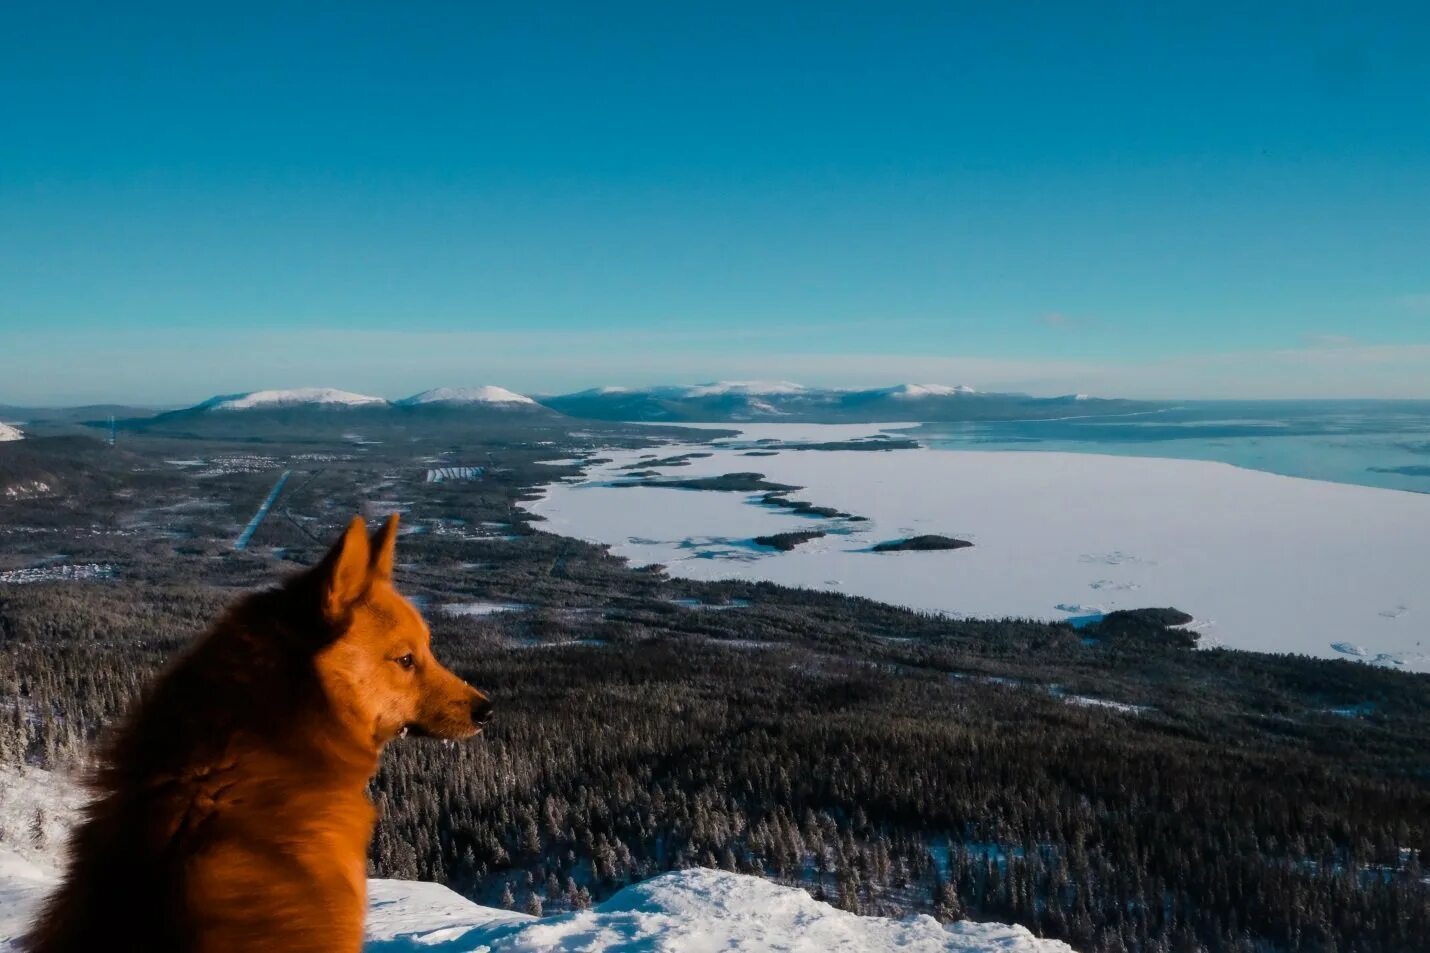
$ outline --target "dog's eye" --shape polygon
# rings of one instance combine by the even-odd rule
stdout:
[[[408,653],[396,659],[396,661],[402,668],[410,670],[415,666],[415,659],[413,653]]]

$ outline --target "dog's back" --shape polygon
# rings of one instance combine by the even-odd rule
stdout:
[[[186,951],[256,948],[261,940],[268,951],[356,948],[356,937],[345,943],[344,925],[362,921],[361,872],[373,815],[362,792],[375,761],[359,760],[346,769],[326,759],[306,760],[301,754],[317,754],[305,720],[321,709],[300,658],[270,644],[272,636],[251,631],[255,617],[278,619],[289,608],[281,591],[247,600],[160,680],[114,739],[93,782],[96,795],[72,838],[67,880],[46,906],[25,944],[34,953],[104,950]],[[325,854],[314,871],[308,845],[320,841]],[[341,870],[336,882],[315,889],[329,869]],[[242,933],[255,943],[214,943],[220,935],[239,941]],[[312,944],[292,942],[304,933],[312,935]]]
[[[156,953],[327,953],[360,949],[365,901],[365,857],[375,815],[364,791],[385,743],[408,728],[445,737],[467,737],[479,730],[491,704],[432,658],[425,624],[390,585],[395,519],[370,544],[358,520],[320,566],[285,586],[242,601],[163,676],[116,735],[94,780],[95,798],[72,839],[67,879],[50,899],[23,945],[30,953],[90,953],[99,949]]]

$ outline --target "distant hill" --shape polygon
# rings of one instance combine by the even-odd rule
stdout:
[[[349,409],[359,407],[385,406],[388,402],[382,398],[329,388],[306,387],[286,390],[266,390],[213,397],[187,410],[205,412],[266,411],[301,408],[320,409]]]
[[[92,435],[33,436],[22,440],[0,442],[0,504],[44,497],[61,496],[77,498],[110,492],[127,481],[133,483],[133,472],[140,461],[122,450],[117,451]]]
[[[542,404],[569,416],[591,419],[675,422],[799,422],[850,423],[1019,419],[1044,419],[1063,416],[1127,413],[1156,407],[1151,403],[1074,395],[1046,398],[1014,393],[983,393],[965,385],[927,384],[904,384],[868,389],[812,389],[788,381],[762,382],[736,381],[687,386],[661,386],[645,388],[602,387],[570,394],[539,398]]]
[[[114,414],[121,429],[212,435],[329,433],[335,429],[352,430],[464,425],[475,421],[492,426],[503,421],[531,424],[571,417],[591,420],[681,423],[791,422],[812,423],[868,423],[1046,419],[1069,416],[1102,416],[1156,409],[1160,404],[1076,395],[1040,397],[1016,393],[982,392],[965,385],[908,383],[865,389],[811,388],[787,380],[733,381],[637,388],[603,387],[562,395],[532,397],[493,385],[434,388],[396,400],[326,387],[303,387],[218,395],[190,407],[158,413]],[[95,407],[85,419],[76,408],[44,419],[108,426],[108,416]]]
[[[433,389],[396,401],[393,406],[400,414],[421,416],[441,415],[473,419],[507,417],[542,417],[557,418],[559,414],[525,395],[496,386],[486,386],[455,388],[445,387]]]
[[[150,407],[106,404],[59,407],[47,407],[0,405],[0,424],[20,430],[26,437],[89,434],[89,428],[101,424],[107,427],[111,415],[118,420],[149,416],[157,412],[157,408]]]
[[[557,419],[560,415],[526,396],[490,385],[464,388],[438,388],[393,401],[381,397],[324,387],[306,387],[266,390],[214,396],[193,406],[146,417],[132,417],[119,422],[122,429],[214,436],[260,433],[273,436],[331,435],[335,431],[359,434],[408,428],[425,423],[435,426],[459,426],[478,421],[488,426],[505,420],[531,422],[533,418]]]
[[[431,389],[401,400],[396,404],[412,407],[437,405],[454,406],[496,406],[507,408],[538,406],[536,401],[529,397],[497,386],[486,385],[477,387],[457,388],[446,387]]]

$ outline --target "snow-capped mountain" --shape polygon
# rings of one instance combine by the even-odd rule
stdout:
[[[471,420],[495,421],[523,414],[525,419],[558,415],[597,420],[660,422],[790,422],[853,423],[1038,419],[1069,415],[1069,403],[1077,402],[1079,415],[1115,414],[1154,408],[1152,404],[1095,398],[1082,394],[1045,398],[1013,393],[983,392],[965,384],[909,383],[867,388],[818,388],[784,380],[761,381],[735,380],[696,384],[637,387],[605,386],[572,393],[534,398],[497,386],[437,387],[391,402],[384,398],[330,388],[304,387],[217,396],[189,408],[152,417],[121,420],[121,426],[142,428],[181,425],[207,430],[251,430],[260,423],[297,429],[337,425],[410,426],[426,420],[455,426]]]
[[[1021,926],[963,921],[945,927],[927,915],[898,920],[858,916],[813,899],[807,892],[750,876],[699,867],[667,873],[628,887],[591,909],[542,918],[478,905],[436,883],[370,879],[365,949],[390,953],[507,951],[609,953],[702,953],[709,950],[756,953],[774,950],[820,950],[876,953],[1073,953],[1065,943],[1038,938]],[[0,765],[0,953],[13,953],[39,904],[58,881],[64,841],[84,798],[83,790],[60,775],[36,768],[17,769]]]
[[[458,426],[471,421],[493,422],[508,418],[556,418],[556,413],[524,395],[500,387],[485,386],[433,388],[396,401],[333,388],[309,387],[267,390],[216,396],[187,408],[150,417],[124,419],[119,424],[126,429],[181,429],[191,432],[244,434],[257,429],[309,433],[338,429],[360,433],[419,425],[425,421],[433,425]]]
[[[900,384],[892,387],[880,389],[874,393],[882,393],[891,398],[908,400],[932,397],[946,397],[978,393],[975,389],[966,385],[920,384]]]
[[[433,404],[460,405],[468,404],[497,405],[511,404],[536,405],[536,401],[529,397],[497,386],[487,385],[483,386],[454,388],[444,387],[427,390],[395,402],[403,406],[416,406]]]
[[[195,410],[220,411],[271,410],[307,406],[329,408],[371,407],[384,405],[388,402],[382,398],[330,388],[316,387],[300,387],[302,388],[263,390],[237,394],[216,396],[196,406]]]
[[[543,404],[570,416],[608,420],[684,422],[743,422],[758,421],[843,423],[858,422],[935,421],[1041,418],[1063,415],[1068,398],[1040,398],[1022,394],[980,392],[967,385],[903,383],[886,387],[845,389],[813,388],[790,382],[727,381],[690,386],[606,387],[540,399]],[[1115,413],[1152,406],[1125,401],[1104,401],[1079,395],[1079,399],[1090,404],[1083,412]]]
[[[400,420],[414,421],[423,420],[443,421],[456,424],[478,421],[489,423],[515,419],[554,418],[558,416],[555,412],[527,396],[498,386],[484,385],[465,387],[444,387],[428,390],[394,402],[393,409]]]
[[[0,422],[0,442],[22,440],[25,435],[19,428]]]

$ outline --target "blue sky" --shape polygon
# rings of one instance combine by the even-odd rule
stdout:
[[[926,380],[1045,392],[1076,390],[1135,396],[1430,396],[1430,8],[1420,4],[406,4],[10,4],[0,15],[0,402],[193,401],[214,392],[319,383],[394,396],[433,385],[490,382],[535,393],[607,384],[779,376],[821,385]]]

